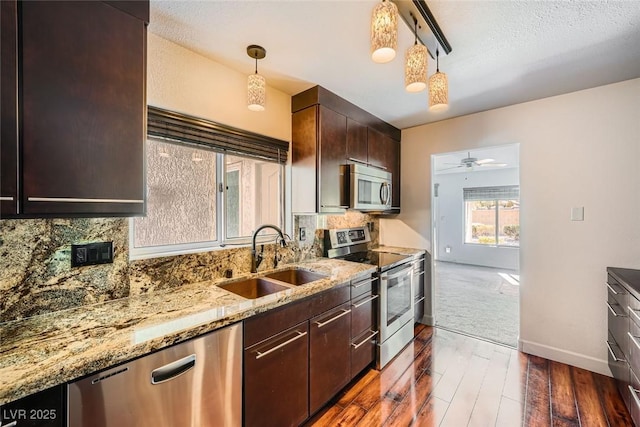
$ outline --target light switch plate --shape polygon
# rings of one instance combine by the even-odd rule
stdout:
[[[300,227],[299,230],[299,241],[305,241],[306,239],[306,228],[304,227]]]
[[[571,209],[571,221],[584,221],[584,207],[574,207],[572,208]]]

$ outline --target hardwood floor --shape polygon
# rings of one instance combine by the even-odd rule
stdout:
[[[305,425],[310,426],[483,426],[552,426],[556,427],[581,426],[633,426],[631,419],[612,378],[538,357],[524,354],[516,350],[451,332],[418,324],[415,328],[415,339],[381,371],[366,370],[350,384],[331,402]]]

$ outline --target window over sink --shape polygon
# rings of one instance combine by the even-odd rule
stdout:
[[[230,137],[225,137],[225,126],[199,120],[194,129],[190,128],[193,119],[176,120],[177,113],[171,113],[170,122],[161,123],[169,116],[163,115],[158,119],[149,109],[149,136],[146,143],[147,177],[147,213],[145,217],[132,218],[130,225],[130,259],[138,259],[207,251],[218,247],[249,243],[253,232],[260,224],[269,223],[282,227],[284,214],[283,177],[287,151],[275,150],[273,155],[264,151],[262,146],[251,147],[251,138],[254,134],[247,133],[248,141],[243,139],[236,144]],[[210,141],[203,141],[203,128],[206,124]],[[158,109],[160,115],[166,111]]]

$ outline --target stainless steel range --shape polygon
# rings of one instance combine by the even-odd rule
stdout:
[[[356,227],[354,228],[325,230],[324,247],[324,253],[326,257],[370,264],[377,266],[377,273],[379,280],[380,307],[378,312],[379,340],[377,347],[376,368],[381,369],[413,339],[414,299],[412,281],[412,257],[398,254],[370,251],[369,245],[371,241],[368,227]]]

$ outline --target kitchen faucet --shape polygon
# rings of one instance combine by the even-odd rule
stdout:
[[[256,240],[258,233],[262,230],[266,228],[271,228],[278,232],[281,242],[282,247],[286,247],[284,235],[280,228],[274,225],[269,224],[265,224],[258,227],[253,234],[252,239],[251,262],[251,273],[256,273],[259,266],[262,261],[263,256],[262,253],[256,255]]]

